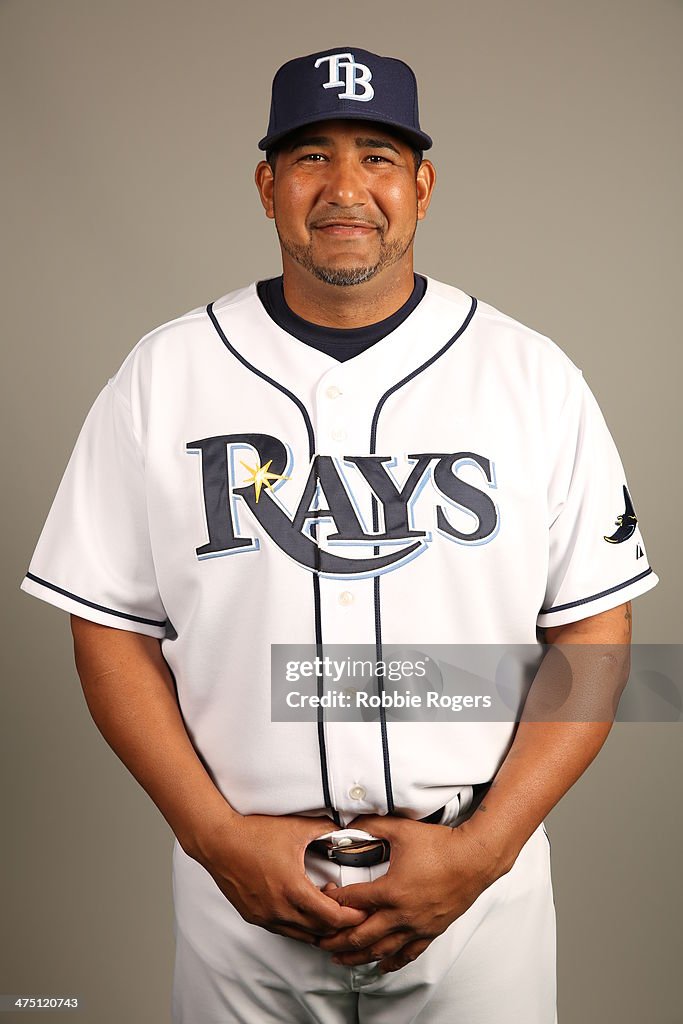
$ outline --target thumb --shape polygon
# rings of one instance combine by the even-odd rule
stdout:
[[[338,904],[340,910],[346,911],[349,918],[347,922],[347,927],[362,923],[368,917],[368,913],[364,910],[353,907],[348,904]],[[323,886],[321,890],[323,894],[334,900],[334,892],[340,888],[336,883],[330,881]]]
[[[306,875],[307,890],[311,901],[332,927],[348,927],[362,923],[368,915],[359,908],[354,908],[347,904],[341,904],[336,902],[332,893],[326,893],[316,887]],[[331,903],[335,903],[334,908]]]
[[[399,819],[386,815],[367,814],[369,815],[361,815],[351,821],[347,827],[361,829],[379,838],[391,839],[404,819]]]
[[[386,905],[385,892],[386,884],[385,875],[374,881],[367,883],[352,883],[346,886],[336,887],[326,893],[341,906],[366,911],[373,911]]]
[[[317,817],[310,818],[299,818],[299,826],[305,839],[310,842],[322,836],[338,830],[339,827],[328,817]]]

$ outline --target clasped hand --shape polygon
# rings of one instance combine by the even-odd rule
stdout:
[[[304,858],[307,844],[330,830],[330,819],[293,816],[237,815],[214,833],[201,862],[229,901],[247,922],[329,951],[336,963],[352,966],[378,961],[381,972],[396,971],[418,957],[453,921],[464,913],[496,877],[485,851],[464,826],[455,829],[395,817],[361,816],[349,824],[390,842],[391,860],[387,873],[372,882],[317,888],[305,873]]]
[[[366,920],[367,912],[344,906],[320,891],[305,873],[304,860],[306,848],[314,840],[335,828],[331,819],[321,817],[248,815],[232,814],[202,842],[202,853],[195,857],[211,875],[223,894],[247,922],[309,944],[317,944],[322,938]]]
[[[421,955],[436,937],[467,910],[496,877],[486,852],[465,828],[430,825],[406,819],[380,816],[362,816],[351,823],[351,827],[361,828],[379,838],[387,839],[391,847],[391,862],[386,874],[369,883],[356,883],[340,887],[330,883],[323,888],[324,892],[341,906],[362,911],[368,916],[363,923],[346,927],[320,940],[320,947],[334,954],[334,961],[351,967],[379,960],[379,969],[384,973],[398,970]]]

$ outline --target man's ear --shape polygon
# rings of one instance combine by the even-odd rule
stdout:
[[[436,171],[434,166],[431,161],[424,159],[417,171],[416,179],[417,197],[417,216],[418,220],[424,219],[431,200],[436,180]]]
[[[268,218],[274,219],[273,197],[274,183],[273,169],[267,161],[263,160],[258,163],[255,172],[255,181],[263,207]]]

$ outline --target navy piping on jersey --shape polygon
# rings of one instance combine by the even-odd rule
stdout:
[[[443,356],[461,336],[467,328],[472,319],[477,307],[477,299],[471,296],[471,305],[463,324],[443,347],[420,366],[390,388],[379,400],[372,420],[370,442],[370,454],[376,454],[377,427],[380,413],[389,397]],[[380,724],[382,743],[387,811],[390,815],[394,813],[394,803],[391,776],[391,771],[386,722],[386,711],[380,701]],[[376,575],[374,579],[375,629],[376,658],[379,663],[382,659],[381,613],[380,598],[380,576]],[[373,531],[378,532],[379,528],[378,505],[376,495],[372,494],[372,513]],[[380,699],[384,689],[382,676],[377,677],[377,686]],[[374,546],[374,555],[380,555],[380,546]]]
[[[309,446],[309,458],[315,459],[315,437],[312,423],[305,407],[298,397],[281,384],[257,368],[239,353],[229,341],[222,329],[213,311],[213,303],[208,303],[207,312],[219,336],[228,350],[249,370],[283,393],[295,404],[302,414],[307,431]],[[317,710],[317,730],[324,806],[330,811],[337,826],[342,824],[338,811],[333,806],[329,784],[329,776],[324,729],[324,709],[320,706]],[[316,656],[321,659],[317,664],[322,664],[323,652],[319,573],[315,571],[313,575],[314,610],[316,645]],[[318,696],[323,697],[324,687],[322,673],[317,674]]]
[[[306,408],[298,397],[277,381],[260,370],[247,360],[229,341],[222,329],[213,311],[213,301],[207,305],[207,312],[216,330],[224,344],[233,355],[249,370],[279,390],[294,402],[301,412],[304,419],[307,431],[309,444],[309,457],[313,458],[315,451],[315,441],[313,427]]]
[[[110,614],[114,616],[143,624],[159,627],[165,627],[167,624],[167,620],[160,621],[134,615],[110,608],[85,599],[62,588],[39,577],[28,571],[25,577],[49,589],[88,607]]]
[[[298,397],[281,384],[254,366],[234,348],[223,331],[213,311],[213,302],[207,306],[207,312],[219,336],[228,350],[248,369],[290,398],[301,412],[307,428],[309,443],[309,458],[315,459],[315,437],[312,423],[305,407]],[[373,416],[371,430],[370,453],[375,454],[377,427],[380,413],[387,399],[401,387],[413,379],[448,351],[464,332],[471,321],[477,306],[477,299],[472,296],[470,309],[463,323],[458,330],[440,350],[391,388],[380,398]],[[324,732],[324,709],[318,708],[318,735],[324,804],[330,811],[336,824],[342,824],[337,810],[332,805],[329,784],[328,765]],[[393,815],[395,808],[391,779],[391,771],[386,722],[386,710],[380,706],[380,719],[387,812]],[[316,653],[322,658],[323,654],[319,575],[317,570],[313,576],[316,643]],[[380,579],[377,575],[374,580],[375,630],[377,656],[380,661],[382,649],[380,602]],[[372,495],[373,530],[378,531],[378,507],[376,497]],[[318,694],[322,697],[322,676],[318,675]],[[378,691],[381,696],[384,681],[378,675]],[[381,550],[375,545],[374,552],[378,556]]]
[[[649,568],[641,573],[625,582],[593,595],[575,601],[545,609],[541,609],[540,614],[548,614],[561,611],[586,604],[616,592],[634,583],[639,581],[652,573],[653,569]]]

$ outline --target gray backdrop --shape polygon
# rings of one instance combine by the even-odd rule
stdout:
[[[357,45],[409,60],[419,76],[423,127],[434,136],[439,182],[428,220],[419,229],[417,269],[467,290],[556,340],[583,370],[618,441],[659,587],[634,603],[635,640],[651,643],[679,641],[680,571],[680,312],[673,304],[680,287],[681,66],[683,7],[677,0],[469,0],[379,0],[325,5],[308,0],[246,5],[218,0],[4,0],[0,5],[0,101],[2,105],[3,369],[4,547],[2,939],[0,993],[81,996],[86,1008],[61,1018],[91,1024],[167,1022],[173,950],[169,829],[150,801],[107,747],[89,717],[72,662],[67,616],[17,589],[84,416],[98,391],[137,340],[155,325],[280,268],[273,227],[263,216],[252,181],[257,140],[265,130],[272,72],[287,58],[331,46]],[[676,1024],[683,1021],[680,993],[681,727],[619,724],[596,762],[550,817],[559,938],[560,1024]]]

